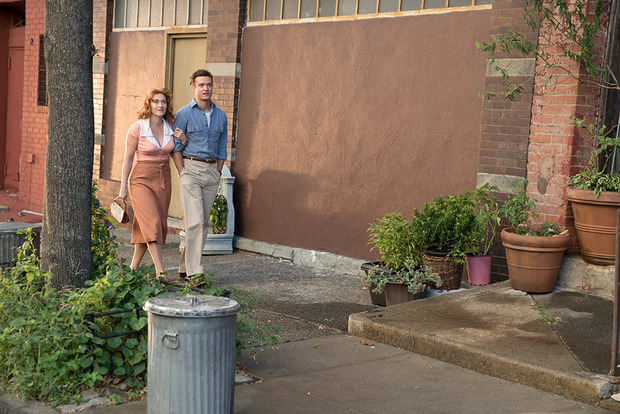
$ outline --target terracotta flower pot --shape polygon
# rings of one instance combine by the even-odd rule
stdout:
[[[620,194],[613,192],[601,192],[597,198],[594,197],[594,191],[577,189],[570,187],[567,190],[567,198],[571,203],[582,256],[586,262],[602,265],[613,265],[615,261],[615,239],[617,220],[617,211],[620,206]]]
[[[501,237],[505,248],[510,282],[513,289],[534,293],[542,293],[551,292],[554,288],[561,265],[564,252],[568,247],[570,238],[568,234],[550,237],[519,235],[514,233],[514,229],[510,227],[502,230]]]
[[[477,256],[466,256],[465,260],[468,278],[468,283],[471,285],[488,285],[491,281],[491,271],[492,255],[481,255]]]

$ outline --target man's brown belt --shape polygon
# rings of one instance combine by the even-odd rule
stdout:
[[[217,161],[214,159],[205,159],[197,157],[191,156],[183,156],[183,159],[189,159],[194,161],[198,161],[208,163],[214,163]]]

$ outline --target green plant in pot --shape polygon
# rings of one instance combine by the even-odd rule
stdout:
[[[559,225],[546,222],[538,226],[532,225],[530,219],[538,216],[531,211],[535,206],[536,200],[529,198],[525,191],[527,181],[523,180],[515,186],[500,210],[501,214],[509,221],[511,226],[502,230],[501,236],[506,253],[506,258],[511,286],[515,289],[533,293],[546,293],[554,289],[564,252],[568,248],[569,240],[568,231],[560,232]]]
[[[366,273],[367,277],[372,272],[382,272],[389,275],[400,269],[405,268],[408,263],[413,263],[413,266],[421,266],[421,257],[419,248],[416,246],[411,227],[409,221],[399,213],[389,213],[384,216],[373,221],[368,229],[370,234],[369,243],[372,246],[370,250],[378,250],[381,256],[380,261],[376,262],[363,263],[361,267]],[[373,304],[382,306],[386,306],[385,297],[382,293],[374,293],[374,285],[367,285],[367,278],[364,278],[364,282],[370,290],[371,298]]]
[[[593,138],[595,146],[591,154],[590,160],[584,169],[573,177],[572,182],[573,186],[567,189],[567,197],[571,204],[583,259],[590,263],[602,265],[613,265],[615,261],[615,239],[617,211],[620,207],[620,175],[615,170],[615,162],[617,147],[620,143],[620,138],[607,136],[604,125],[599,130],[592,124],[586,125],[583,119],[573,118],[573,122],[579,127],[586,129]]]
[[[422,210],[415,210],[411,222],[414,241],[414,245],[421,246],[425,249],[422,258],[424,265],[440,275],[443,283],[443,289],[448,290],[458,289],[461,283],[465,254],[474,251],[484,237],[486,230],[485,223],[476,215],[474,202],[468,192],[454,196],[438,196],[431,203],[427,202]]]
[[[409,261],[404,268],[397,271],[388,273],[376,268],[369,271],[365,278],[368,285],[373,287],[373,292],[377,294],[385,294],[386,304],[388,306],[426,297],[427,289],[429,285],[434,286],[441,286],[441,280],[438,275],[426,267],[417,265],[414,261]]]
[[[478,243],[472,246],[472,251],[465,257],[469,284],[474,285],[488,285],[491,281],[491,272],[492,256],[489,252],[495,239],[501,220],[497,198],[492,193],[492,191],[499,191],[499,187],[491,186],[487,183],[480,187],[469,192],[470,199],[473,201],[476,215],[484,224],[485,232],[476,233],[481,237]]]

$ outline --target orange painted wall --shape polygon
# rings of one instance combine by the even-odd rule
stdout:
[[[110,52],[105,124],[106,138],[103,161],[102,178],[109,180],[120,181],[125,138],[128,129],[137,119],[137,113],[140,109],[147,92],[156,87],[163,87],[164,79],[164,57],[165,37],[163,31],[126,31],[124,32],[113,32],[110,37],[109,54]]]
[[[256,240],[335,253],[364,259],[374,259],[378,254],[369,252],[367,227],[372,220],[389,212],[400,212],[407,216],[438,194],[455,194],[476,186],[482,100],[475,89],[484,84],[485,56],[476,52],[474,42],[489,37],[489,9],[463,12],[346,21],[245,27],[243,37],[241,87],[236,162],[234,168],[236,183],[237,235]]]

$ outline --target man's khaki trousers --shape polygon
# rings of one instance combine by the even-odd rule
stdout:
[[[190,276],[203,273],[202,260],[202,252],[209,228],[209,217],[217,192],[221,175],[218,171],[216,163],[207,163],[194,160],[184,159],[184,167],[179,177],[179,181],[184,214],[186,243],[179,266],[179,272]]]

